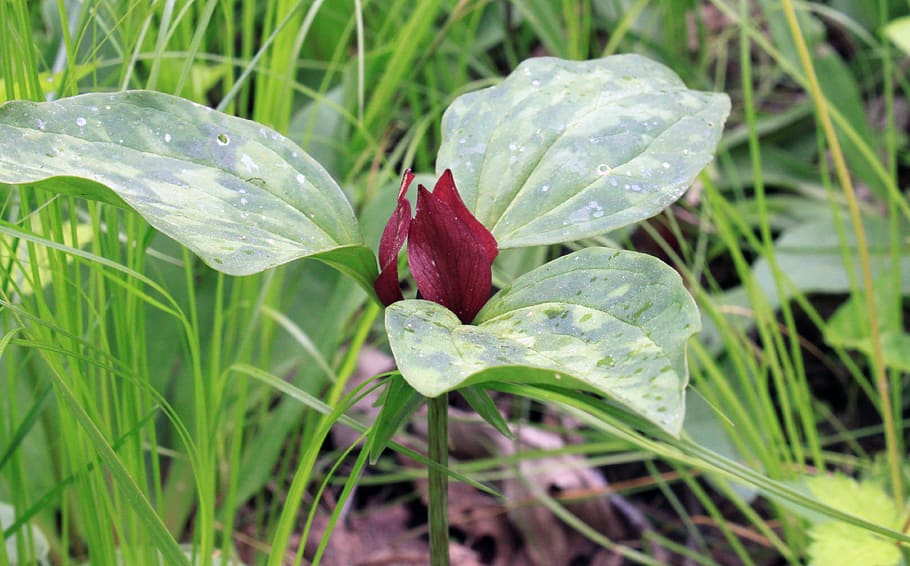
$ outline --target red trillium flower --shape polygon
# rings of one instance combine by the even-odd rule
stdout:
[[[456,314],[464,324],[469,324],[489,298],[492,286],[492,263],[498,253],[497,243],[493,235],[468,209],[459,195],[451,171],[447,169],[438,180],[432,193],[419,184],[415,215],[411,217],[411,206],[405,195],[415,175],[409,170],[404,173],[399,193],[397,206],[383,232],[379,247],[380,274],[374,285],[379,298],[386,306],[403,299],[398,278],[398,255],[406,240],[408,241],[408,262],[421,297],[444,306]]]

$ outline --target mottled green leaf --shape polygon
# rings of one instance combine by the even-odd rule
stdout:
[[[475,319],[476,325],[462,325],[452,312],[429,301],[407,300],[394,303],[386,311],[386,324],[393,353],[404,378],[421,394],[432,397],[447,391],[491,381],[562,384],[601,393],[620,406],[651,421],[672,434],[679,434],[684,414],[683,391],[688,380],[684,349],[688,337],[699,329],[697,308],[675,271],[653,257],[628,251],[588,248],[549,263],[519,278],[492,298]]]
[[[214,268],[232,275],[251,274],[301,257],[314,256],[348,271],[369,288],[375,273],[375,260],[363,242],[353,211],[341,189],[319,164],[290,141],[269,128],[173,96],[147,91],[129,91],[112,94],[89,94],[43,103],[16,101],[0,106],[0,184],[27,184],[132,207],[154,227],[191,249]]]
[[[653,216],[679,198],[712,157],[731,103],[725,94],[690,91],[670,69],[639,55],[622,55],[578,63],[552,58],[536,58],[525,61],[499,85],[457,98],[443,116],[443,141],[437,161],[438,173],[450,167],[465,202],[505,248],[562,242],[596,235]]]

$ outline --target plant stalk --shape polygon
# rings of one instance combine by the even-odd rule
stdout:
[[[880,403],[887,458],[894,499],[901,510],[906,509],[902,472],[902,454],[901,441],[896,430],[891,386],[886,371],[877,309],[874,298],[874,287],[869,249],[856,193],[829,111],[827,101],[821,89],[808,48],[799,25],[792,0],[782,0],[782,7],[801,63],[805,72],[808,89],[816,107],[818,117],[826,136],[837,176],[843,189],[854,231],[857,251],[859,257],[872,351],[870,358]]]
[[[447,426],[448,404],[448,393],[428,399],[428,444],[429,460],[437,465],[428,468],[429,491],[428,516],[431,566],[449,566],[448,506],[447,493],[448,476],[446,470],[448,459]]]

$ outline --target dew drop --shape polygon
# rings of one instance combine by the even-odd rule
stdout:
[[[683,149],[682,152],[683,155],[687,155],[689,154],[689,150],[687,149]]]
[[[550,189],[550,185],[548,184],[546,184],[541,187],[541,192],[546,192]]]
[[[531,81],[532,86],[538,86],[541,84],[540,80],[536,79],[535,79]]]
[[[517,149],[517,145],[514,143],[510,143],[509,146],[510,151],[514,151]]]
[[[78,117],[75,122],[77,123],[75,124],[81,128],[85,126],[87,122],[85,118],[83,117]]]
[[[170,134],[168,133],[167,132],[164,136],[164,141],[169,144],[172,138]]]
[[[301,185],[305,184],[306,180],[306,177],[302,174],[297,174],[296,178],[297,182],[301,184]]]
[[[669,169],[671,167],[670,163],[666,162],[662,162],[661,166],[665,169]]]
[[[227,135],[222,133],[223,134],[219,134],[216,138],[217,143],[222,146],[225,146],[229,144],[229,139]]]
[[[248,204],[248,200],[246,197],[242,197],[240,200],[241,205],[246,205]]]
[[[458,141],[459,144],[462,144],[466,143],[467,139],[465,138],[460,138]]]
[[[37,121],[37,126],[40,130],[44,131],[47,123],[46,121],[39,118]]]
[[[600,164],[597,168],[597,173],[600,175],[607,175],[611,172],[612,168],[608,165],[606,164]]]

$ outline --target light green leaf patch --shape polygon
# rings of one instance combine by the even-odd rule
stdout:
[[[618,55],[596,60],[579,62],[537,57],[523,62],[500,85],[458,97],[443,116],[443,141],[437,161],[437,173],[451,167],[460,193],[475,215],[490,228],[502,248],[558,243],[596,235],[653,216],[679,198],[712,157],[731,105],[726,94],[690,91],[670,69],[639,55]]]
[[[884,29],[885,35],[907,55],[910,55],[910,16],[905,16],[891,21]]]
[[[882,277],[874,280],[873,297],[878,315],[879,335],[885,364],[889,367],[910,372],[910,334],[904,331],[900,307],[902,300],[898,289],[894,289],[892,278]],[[872,339],[866,299],[863,294],[854,294],[835,312],[827,322],[824,331],[825,340],[832,345],[860,350],[867,355],[872,355]]]
[[[812,540],[808,550],[811,565],[833,566],[863,564],[880,566],[900,564],[902,554],[894,542],[847,523],[831,520],[819,522],[812,526],[809,533]],[[873,523],[896,530],[901,530],[901,514],[893,500],[877,482],[859,482],[841,475],[810,477],[806,482],[811,492],[820,502]]]
[[[16,101],[0,106],[0,184],[34,184],[48,190],[130,206],[158,230],[191,249],[213,268],[235,276],[250,274],[306,256],[314,256],[351,273],[369,289],[375,274],[375,259],[364,244],[353,211],[340,187],[317,162],[276,131],[247,120],[226,115],[178,97],[147,91],[129,91],[112,94],[89,94],[43,103]]]
[[[688,377],[685,359],[685,342],[699,327],[697,308],[675,271],[653,257],[628,251],[588,248],[549,263],[519,278],[489,301],[471,325],[463,325],[452,312],[435,303],[411,299],[392,304],[385,314],[391,347],[403,377],[419,392],[429,398],[461,387],[488,382],[557,383],[600,393],[620,406],[647,419],[673,435],[679,435],[684,415],[684,390]]]

